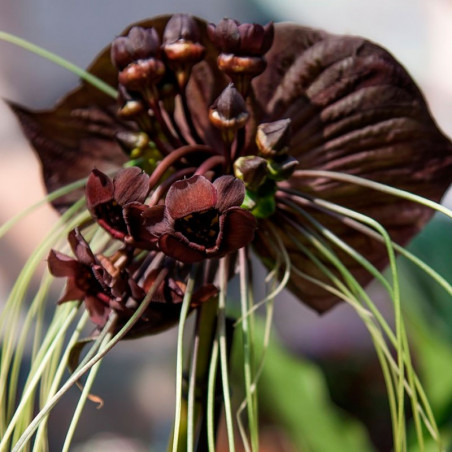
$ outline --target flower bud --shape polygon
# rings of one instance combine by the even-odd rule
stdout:
[[[244,182],[246,188],[250,190],[255,191],[264,183],[268,175],[267,168],[267,161],[261,157],[253,156],[244,156],[246,157],[241,157],[234,162],[234,173],[236,177]]]
[[[298,160],[292,156],[286,155],[282,155],[273,160],[268,161],[268,169],[270,173],[271,178],[277,181],[287,180],[293,173],[299,164]]]
[[[291,119],[284,119],[269,123],[263,123],[258,126],[256,137],[256,143],[262,156],[272,158],[279,154],[282,154],[287,152],[291,137]]]
[[[119,85],[118,90],[118,102],[119,106],[117,114],[120,118],[129,119],[145,111],[145,107],[142,100],[133,98],[127,91],[123,85]]]
[[[228,19],[224,19],[216,26],[213,24],[209,24],[207,30],[209,38],[222,53],[228,53],[240,56],[257,57],[262,57],[270,48],[273,42],[274,34],[274,27],[272,21],[264,26],[257,24],[246,23],[242,24],[234,20]]]
[[[165,72],[165,67],[162,61],[154,58],[150,58],[145,60],[140,60],[130,64],[119,73],[118,78],[119,83],[126,87],[129,90],[136,91],[140,91],[150,85],[154,85],[160,81]]]
[[[117,38],[112,42],[111,51],[111,58],[116,67],[121,70],[131,63],[142,59],[146,59],[152,57],[159,56],[160,46],[160,41],[157,33],[154,28],[148,28],[146,29],[135,25],[129,32],[127,36],[122,36]]]
[[[199,29],[194,19],[190,16],[186,14],[176,14],[171,17],[166,25],[163,36],[163,43],[162,47],[168,61],[169,65],[174,71],[180,87],[183,88],[187,84],[192,67],[203,58],[205,51],[205,47],[200,44],[200,34]]]
[[[240,128],[244,127],[250,116],[243,98],[231,82],[225,89],[210,108],[209,115],[209,119],[214,126],[224,131],[234,133]]]

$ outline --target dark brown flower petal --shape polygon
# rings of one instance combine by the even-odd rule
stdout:
[[[158,209],[154,209],[150,215],[148,221],[143,215],[152,209],[147,206],[137,202],[126,204],[123,210],[124,220],[129,234],[133,240],[133,245],[145,249],[154,249],[157,239],[156,235],[149,232],[146,221],[153,225],[162,221],[163,220],[164,206],[156,206]]]
[[[256,228],[256,219],[251,213],[243,209],[236,207],[232,207],[224,214],[223,230],[223,234],[220,251],[222,255],[235,251],[249,244],[253,240]]]
[[[240,180],[232,176],[223,176],[216,179],[213,184],[217,192],[217,201],[215,206],[220,212],[224,212],[227,209],[233,206],[240,206],[244,200],[245,194],[245,188],[244,183]]]
[[[170,188],[166,197],[166,208],[171,218],[176,219],[182,218],[194,212],[200,212],[215,207],[217,200],[216,190],[211,182],[203,176],[193,176],[193,177],[175,182]]]
[[[85,297],[85,304],[90,316],[90,319],[99,326],[102,327],[104,326],[108,319],[111,309],[108,305],[101,302],[97,297],[89,295]]]
[[[123,127],[110,114],[102,110],[100,106],[92,107],[96,102],[96,95],[90,102],[89,106],[79,107],[79,100],[70,95],[64,102],[52,110],[36,113],[12,103],[10,105],[20,122],[25,134],[37,152],[41,162],[44,179],[48,193],[68,184],[88,176],[91,170],[95,167],[107,172],[117,169],[128,159],[115,140],[115,133]],[[82,188],[54,201],[53,206],[61,211],[82,197]]]
[[[66,286],[63,294],[59,300],[58,299],[58,304],[61,304],[65,302],[72,301],[82,300],[85,296],[85,292],[78,287],[74,278],[69,278],[66,283]]]
[[[168,234],[166,234],[159,238],[159,243],[160,247],[164,254],[182,262],[188,264],[199,262],[206,259],[206,254],[191,247],[186,243]]]
[[[268,66],[267,71],[253,82],[261,110],[260,117],[267,122],[285,118],[292,119],[292,137],[289,153],[299,160],[301,169],[329,170],[352,174],[394,186],[438,201],[452,181],[452,146],[437,128],[417,87],[401,65],[385,50],[362,38],[331,35],[324,32],[287,24],[276,24],[274,45],[266,55]],[[305,193],[360,211],[381,223],[398,243],[405,244],[426,222],[432,214],[430,210],[415,204],[374,191],[326,178],[303,177],[296,171],[285,185]],[[309,209],[316,219],[362,253],[380,270],[388,263],[385,248],[323,213]],[[337,302],[336,298],[292,273],[289,287],[296,296],[319,311],[325,311]],[[277,215],[271,219],[288,248],[293,265],[302,270],[325,280],[288,237],[284,218]],[[345,266],[350,269],[361,284],[367,284],[372,277],[349,257],[338,251]],[[269,238],[264,235],[264,228],[260,228],[256,242],[260,253],[269,259],[269,266],[276,260],[275,252],[268,245]],[[308,245],[301,235],[296,234],[303,244]]]
[[[144,202],[149,191],[149,176],[137,167],[129,167],[131,168],[126,168],[119,171],[114,178],[114,198],[117,203],[122,206],[130,202],[137,202],[141,203]]]
[[[88,266],[93,264],[96,260],[89,246],[78,229],[73,229],[68,235],[68,240],[70,244],[72,250],[77,259],[80,263]]]
[[[94,169],[88,178],[85,191],[86,195],[87,206],[90,211],[94,214],[95,208],[99,205],[109,202],[113,200],[114,192],[114,187],[113,183],[109,177],[100,171],[96,169]]]
[[[49,269],[52,275],[58,277],[72,277],[76,276],[79,269],[80,265],[77,261],[70,257],[58,251],[52,249],[50,252],[47,260]]]

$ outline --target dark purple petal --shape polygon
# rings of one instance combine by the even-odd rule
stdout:
[[[217,192],[217,202],[215,206],[220,212],[223,212],[230,207],[235,206],[240,206],[244,200],[245,194],[245,188],[244,183],[240,180],[232,176],[223,176],[216,179],[213,184]]]
[[[108,319],[111,309],[108,305],[103,302],[96,297],[91,295],[85,297],[85,304],[90,316],[90,319],[99,326],[102,327],[104,326]]]
[[[249,244],[253,240],[257,224],[254,216],[249,212],[243,209],[236,207],[231,207],[224,215],[222,227],[222,240],[220,246],[220,251],[222,255],[235,251]]]
[[[166,206],[168,214],[174,219],[178,219],[195,212],[203,211],[215,207],[217,200],[216,191],[213,185],[209,180],[202,176],[193,176],[193,177],[175,182],[170,188],[166,197]]]
[[[98,205],[103,204],[109,202],[113,200],[114,191],[114,187],[113,183],[109,177],[100,171],[95,168],[91,173],[88,179],[85,190],[87,206],[93,215],[95,211],[95,209]]]
[[[167,234],[162,236],[159,240],[159,244],[161,249],[163,253],[175,259],[187,264],[191,264],[206,259],[206,254],[191,247],[187,244],[178,239],[173,236]]]
[[[173,231],[171,219],[166,218],[165,213],[165,205],[156,205],[158,206],[148,207],[142,211],[141,217],[142,216],[144,228],[151,234],[155,236],[160,236],[167,233],[172,233]]]
[[[68,278],[64,292],[60,299],[58,300],[58,304],[61,304],[65,302],[82,300],[85,296],[85,292],[78,287],[74,278]]]
[[[70,244],[72,250],[78,261],[82,264],[86,265],[90,265],[95,264],[96,260],[88,244],[85,240],[77,228],[71,231],[68,235],[68,240]]]
[[[126,168],[119,171],[114,178],[114,197],[117,203],[122,206],[130,202],[144,202],[149,191],[149,176],[137,167],[129,167],[131,168]]]
[[[73,277],[77,275],[81,264],[72,258],[58,251],[52,249],[50,252],[47,260],[50,273],[54,276],[59,277]]]
[[[78,105],[85,98],[82,94],[80,99],[70,96],[53,110],[36,113],[14,104],[10,105],[20,122],[25,134],[35,149],[41,162],[44,180],[49,193],[70,183],[86,177],[94,167],[106,172],[119,169],[128,158],[124,153],[115,140],[115,135],[122,127],[109,112],[102,111],[101,106],[92,107],[98,96],[94,96],[90,101],[88,106],[82,107]],[[83,190],[79,189],[61,197],[53,202],[54,207],[60,211],[65,209],[83,196]]]
[[[123,210],[124,220],[127,227],[128,233],[132,238],[135,246],[145,249],[154,249],[157,240],[157,236],[149,232],[146,223],[147,220],[143,217],[144,213],[150,210],[150,208],[143,204],[135,202],[126,205]],[[154,224],[162,221],[164,208],[158,208],[156,213],[155,209],[150,215],[149,224],[155,225]]]

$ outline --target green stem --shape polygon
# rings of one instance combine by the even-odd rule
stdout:
[[[187,405],[182,396],[183,378],[183,343],[185,322],[188,314],[192,297],[197,266],[194,266],[191,271],[182,303],[179,323],[177,343],[176,370],[176,403],[173,438],[171,450],[174,452],[186,450],[187,430]]]

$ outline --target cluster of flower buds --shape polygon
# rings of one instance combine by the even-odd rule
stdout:
[[[291,135],[290,124],[290,118],[269,123],[263,123],[258,126],[256,136],[256,143],[259,150],[258,155],[243,156],[234,161],[234,175],[245,183],[247,196],[244,204],[257,218],[265,218],[274,213],[276,206],[274,199],[277,187],[277,182],[289,179],[298,165],[298,161],[288,154]]]
[[[229,19],[224,19],[216,26],[210,23],[207,30],[210,38],[220,51],[218,58],[218,65],[220,69],[230,77],[241,94],[245,97],[248,92],[251,80],[262,73],[266,67],[266,62],[263,55],[269,50],[273,42],[274,34],[273,22],[264,26],[246,23],[241,24],[235,20]]]

